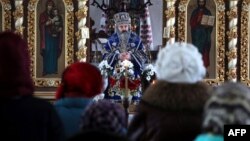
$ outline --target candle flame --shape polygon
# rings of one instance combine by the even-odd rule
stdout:
[[[153,80],[151,84],[153,85],[157,82],[154,82],[157,80]]]

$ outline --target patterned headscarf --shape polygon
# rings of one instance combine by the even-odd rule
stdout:
[[[82,118],[81,129],[84,131],[88,130],[103,131],[115,134],[122,136],[125,136],[126,134],[126,116],[124,111],[122,107],[116,103],[113,103],[109,101],[105,100],[101,100],[97,102],[89,105],[86,109],[86,110],[83,114]]]
[[[212,96],[207,102],[205,106],[204,112],[205,112],[204,116],[203,127],[205,131],[209,131],[214,133],[223,134],[224,128],[223,128],[225,124],[250,124],[250,91],[248,87],[240,83],[229,83],[229,82],[220,86],[213,91]]]

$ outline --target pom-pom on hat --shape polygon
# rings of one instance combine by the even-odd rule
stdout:
[[[72,64],[65,69],[62,76],[62,83],[58,88],[56,95],[56,99],[62,98],[65,97],[82,97],[91,98],[101,93],[103,88],[103,80],[100,72],[99,69],[92,65],[88,63],[81,62],[77,62]]]
[[[227,82],[216,88],[214,90],[211,94],[211,95],[210,99],[206,102],[204,110],[204,112],[203,129],[208,132],[211,132],[219,134],[223,134],[224,130],[224,125],[227,124],[250,125],[250,92],[249,88],[245,85],[240,83]]]
[[[157,79],[162,80],[173,83],[187,83],[192,84],[202,80],[205,76],[206,70],[203,64],[202,57],[198,50],[194,45],[186,43],[176,43],[168,45],[166,47],[159,51],[158,56],[156,62],[156,73]]]

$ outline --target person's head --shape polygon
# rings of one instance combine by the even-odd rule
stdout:
[[[171,83],[175,83],[177,84],[179,83],[194,84],[198,82],[202,81],[206,73],[206,70],[203,64],[202,57],[198,50],[194,45],[187,43],[177,43],[179,42],[169,45],[168,45],[159,52],[157,58],[155,65],[157,79],[159,80],[163,80]]]
[[[145,105],[150,105],[147,107],[151,107],[149,114],[154,113],[160,112],[164,119],[161,123],[162,132],[159,133],[159,138],[163,139],[170,136],[173,137],[178,138],[178,135],[181,135],[189,140],[195,137],[201,131],[202,119],[202,113],[205,101],[207,100],[209,92],[209,86],[205,83],[202,82],[203,78],[205,75],[205,67],[204,67],[201,55],[196,47],[190,44],[184,43],[173,43],[175,44],[168,45],[159,52],[155,65],[156,76],[156,80],[154,84],[150,85],[146,90],[144,94],[141,99],[142,106]]]
[[[53,10],[53,14],[54,16],[58,16],[59,14],[58,9],[54,8]]]
[[[4,32],[0,33],[0,86],[1,84],[0,92],[0,96],[11,96],[24,95],[28,95],[32,94],[34,89],[30,69],[30,58],[28,48],[26,41],[22,39],[22,37],[14,33],[5,31],[7,32]]]
[[[206,0],[197,0],[198,6],[201,7],[205,7],[206,3]]]
[[[212,91],[211,96],[205,105],[204,112],[203,128],[205,132],[214,133],[223,135],[224,131],[224,125],[230,124],[229,125],[235,124],[240,125],[250,125],[250,92],[249,88],[245,85],[240,83],[227,82],[219,86]]]
[[[129,15],[129,13],[125,12],[120,12],[116,14],[115,13],[114,18],[117,30],[121,33],[123,32],[127,32],[130,31],[131,23],[131,19]]]
[[[55,5],[54,1],[52,0],[48,0],[46,3],[46,7],[47,11],[51,11]]]
[[[61,84],[58,88],[56,95],[56,99],[58,99],[66,97],[79,97],[92,98],[97,95],[101,93],[103,89],[103,79],[101,74],[98,68],[88,63],[80,62],[76,62],[67,67],[64,71],[62,75],[62,80]]]
[[[124,109],[119,105],[117,103],[113,103],[109,101],[105,100],[99,100],[98,102],[90,104],[86,109],[83,114],[81,124],[81,130],[84,131],[90,131],[88,130],[95,131],[100,131],[115,134],[121,136],[125,136],[126,134],[126,117]]]
[[[130,31],[129,30],[129,26],[131,25],[127,24],[119,24],[118,26],[118,30],[122,33]]]

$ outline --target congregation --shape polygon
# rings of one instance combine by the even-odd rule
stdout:
[[[227,82],[216,87],[210,86],[203,81],[206,74],[206,69],[203,64],[202,56],[194,45],[186,43],[175,43],[167,46],[159,51],[155,64],[156,76],[155,83],[149,85],[144,91],[131,121],[127,122],[127,117],[122,106],[111,101],[105,100],[94,101],[94,97],[100,95],[105,90],[103,77],[97,67],[87,62],[76,62],[70,65],[63,71],[61,83],[57,90],[54,104],[42,99],[34,97],[34,88],[30,72],[30,59],[28,49],[28,45],[22,37],[14,33],[7,31],[0,33],[0,105],[0,130],[2,137],[8,140],[23,141],[73,141],[88,140],[92,141],[96,140],[111,141],[165,141],[169,140],[202,141],[223,141],[224,125],[229,124],[250,124],[250,91],[248,87],[238,81],[237,83]]]

